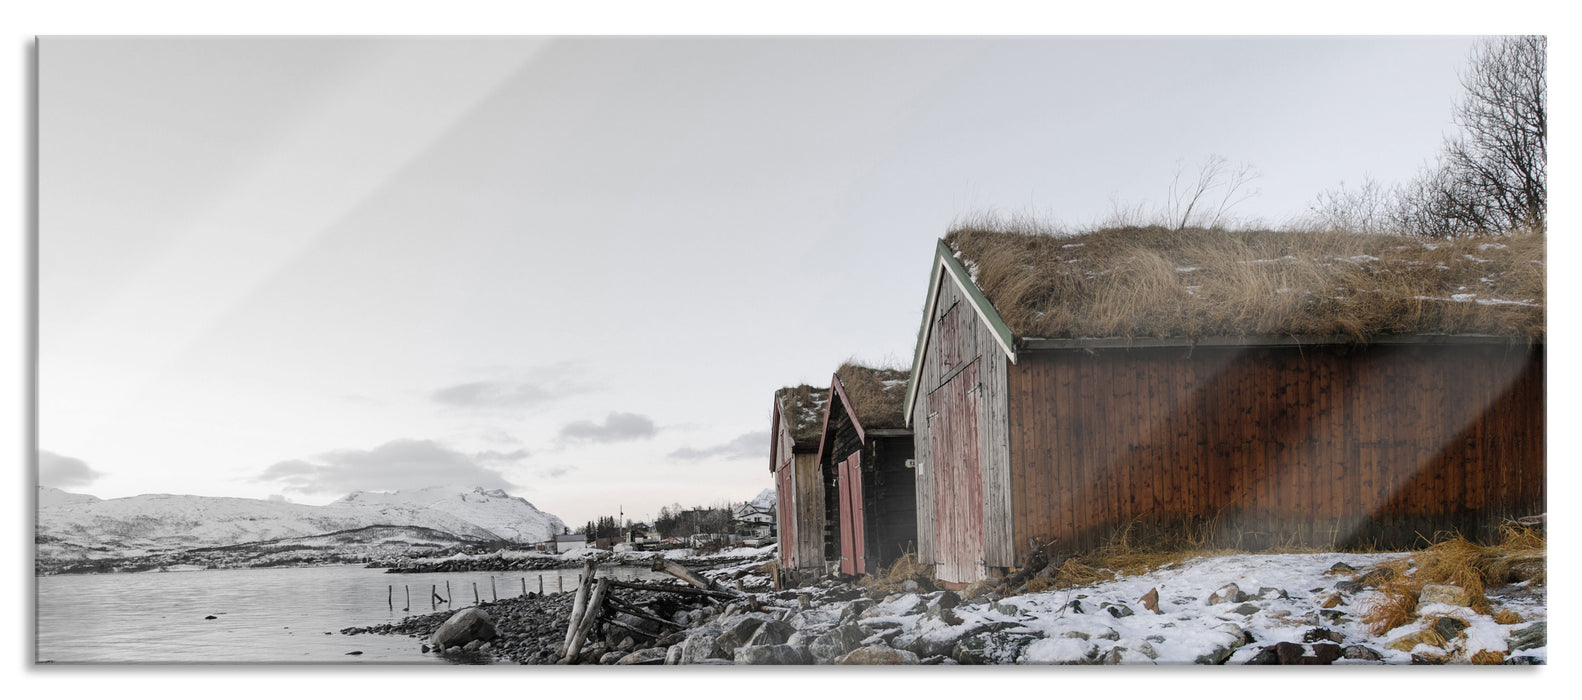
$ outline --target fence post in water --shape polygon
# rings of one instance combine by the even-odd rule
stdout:
[[[387,603],[390,609],[393,610],[393,585],[389,585],[387,592]]]
[[[527,590],[525,582],[525,577],[522,577],[521,581],[522,589],[522,595],[525,597],[527,594]]]
[[[448,609],[450,608],[452,603],[453,599],[451,591],[451,587],[448,579],[446,583],[447,587],[447,605]]]
[[[410,607],[410,585],[404,586],[406,595],[406,607],[402,610],[409,611]]]
[[[475,596],[475,605],[481,602],[478,594],[478,591],[475,580],[472,584]]]
[[[437,609],[437,584],[431,584],[431,610]]]
[[[495,581],[495,577],[491,576],[490,578],[491,586],[491,595],[493,600],[497,602],[498,598],[496,586]]]
[[[539,595],[543,595],[544,591],[543,574],[538,574],[538,591]]]

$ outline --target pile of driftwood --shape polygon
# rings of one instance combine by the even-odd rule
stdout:
[[[658,640],[661,636],[615,619],[621,613],[677,630],[684,629],[682,625],[618,597],[615,590],[652,591],[711,601],[735,600],[743,596],[740,592],[723,588],[708,578],[675,563],[660,559],[653,564],[653,570],[667,573],[690,585],[682,586],[651,582],[617,580],[608,576],[598,576],[596,565],[590,561],[585,565],[581,583],[576,591],[559,664],[575,664],[589,638],[600,622],[622,628],[634,634]],[[748,595],[749,606],[756,607],[756,600]]]

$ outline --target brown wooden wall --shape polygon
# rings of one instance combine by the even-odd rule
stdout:
[[[1469,536],[1488,536],[1501,516],[1544,513],[1544,347],[1502,343],[1464,344],[1166,349],[1024,352],[1007,372],[1015,557],[1027,556],[1030,537],[1058,538],[1064,547],[1097,546],[1120,525],[1212,539],[1213,544],[1255,548],[1285,544],[1330,547],[1363,544],[1410,546],[1419,535],[1454,528]]]
[[[824,486],[818,467],[816,448],[795,445],[787,419],[778,411],[778,403],[774,415],[774,437],[770,456],[777,489],[777,525],[780,533],[781,565],[788,568],[807,569],[821,569],[824,564]]]
[[[933,394],[951,377],[944,369],[944,350],[957,362],[953,369],[977,362],[978,386],[972,397],[977,403],[978,429],[975,448],[984,497],[982,545],[972,545],[973,552],[981,552],[985,567],[1013,567],[1010,466],[1006,388],[1008,357],[994,340],[993,333],[953,281],[947,278],[939,289],[930,323],[934,326],[923,352],[918,375],[919,389],[910,420],[914,439],[919,562],[937,565],[942,555],[936,550],[935,513],[936,495],[934,461],[931,451],[930,416],[938,412]],[[948,318],[941,332],[940,320]]]

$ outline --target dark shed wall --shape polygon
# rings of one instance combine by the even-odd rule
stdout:
[[[1487,535],[1501,516],[1544,512],[1544,346],[1464,344],[1118,350],[1024,353],[1008,373],[1016,557],[1026,557],[1029,537],[1057,538],[1069,547],[1094,547],[1115,527],[1136,519],[1177,527],[1190,522],[1222,544],[1256,547],[1285,543],[1330,547],[1372,542],[1387,546],[1408,545],[1420,534],[1455,528],[1470,536]]]
[[[914,440],[919,562],[938,563],[941,554],[936,551],[934,506],[936,474],[930,448],[929,416],[938,409],[930,406],[930,395],[949,378],[942,370],[941,336],[954,342],[961,366],[977,361],[979,390],[974,393],[979,424],[978,447],[984,496],[984,562],[988,567],[1013,567],[1010,466],[1006,387],[1008,358],[985,323],[946,272],[947,277],[940,286],[930,322],[933,326],[919,364],[917,395],[911,417]],[[939,319],[950,315],[953,327],[940,332]]]

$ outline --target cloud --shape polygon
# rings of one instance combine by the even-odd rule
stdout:
[[[265,499],[269,502],[278,503],[291,503],[290,499],[281,494],[271,494]]]
[[[522,408],[547,404],[565,397],[589,391],[592,387],[577,380],[582,370],[574,363],[569,362],[528,369],[515,380],[490,380],[467,382],[444,387],[431,393],[430,398],[439,403],[454,407],[479,409]]]
[[[652,419],[640,414],[611,412],[602,424],[592,421],[579,421],[564,426],[559,433],[562,439],[576,440],[603,443],[610,443],[652,438],[658,431]]]
[[[500,472],[482,465],[478,456],[461,453],[431,440],[400,439],[385,443],[370,450],[340,450],[305,459],[288,460],[269,466],[254,480],[278,483],[284,492],[304,494],[331,494],[362,490],[382,490],[414,489],[436,486],[480,487],[509,489],[515,487]]]
[[[550,467],[539,470],[538,476],[552,479],[561,477],[571,472],[576,470],[576,467],[566,466],[560,466],[556,467]]]
[[[491,463],[508,462],[516,462],[526,458],[532,453],[525,449],[518,449],[508,452],[489,450],[483,451],[473,454],[478,461]]]
[[[55,488],[66,489],[86,486],[105,475],[92,469],[82,460],[41,450],[38,453],[38,476],[40,485]]]
[[[730,460],[767,459],[770,436],[768,431],[757,431],[741,435],[725,443],[703,448],[684,447],[671,452],[668,457],[675,460],[694,461],[717,458]]]

